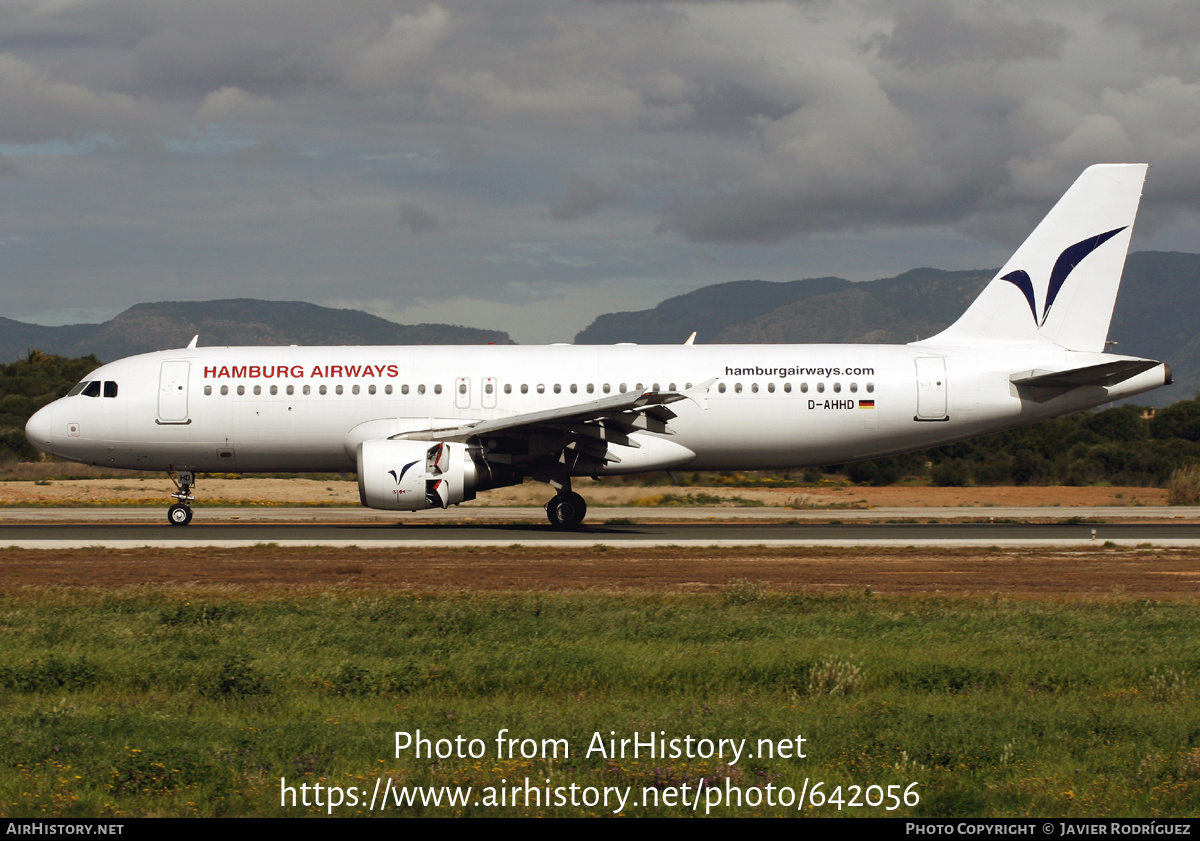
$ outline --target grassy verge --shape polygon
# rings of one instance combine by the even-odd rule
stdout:
[[[1200,811],[1200,729],[1194,714],[1200,605],[1142,600],[1059,602],[774,593],[743,579],[714,594],[434,594],[388,590],[245,590],[174,587],[98,590],[59,588],[9,590],[0,597],[1,803],[6,815],[292,815],[326,809],[280,806],[281,783],[362,791],[358,805],[341,805],[334,814],[361,814],[378,778],[396,786],[472,786],[466,806],[392,805],[389,811],[410,814],[604,814],[600,805],[487,808],[486,787],[532,786],[631,787],[629,814],[692,814],[684,806],[641,806],[644,791],[723,785],[743,792],[743,805],[714,807],[714,815],[794,813],[766,805],[764,794],[824,784],[821,793],[851,799],[852,786],[916,786],[921,800],[890,815],[1179,816]],[[747,752],[804,738],[805,758],[663,758],[587,755],[589,745],[656,732],[670,738],[747,739]],[[394,733],[419,731],[429,740],[479,739],[479,758],[396,756]],[[498,756],[496,737],[505,728],[509,738],[536,740],[535,756]],[[542,756],[543,740],[565,740],[570,756]],[[883,807],[843,805],[840,814],[889,814]],[[828,802],[804,814],[839,815]]]

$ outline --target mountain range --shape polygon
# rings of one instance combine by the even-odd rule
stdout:
[[[994,274],[995,270],[950,271],[915,269],[895,277],[864,282],[828,277],[782,282],[743,280],[709,286],[665,300],[652,309],[601,315],[575,337],[576,344],[678,343],[696,331],[700,343],[904,343],[933,335],[955,320]],[[510,344],[508,333],[441,324],[402,325],[355,310],[333,309],[306,303],[237,299],[202,302],[161,302],[136,305],[106,323],[46,327],[0,318],[0,358],[13,360],[31,348],[67,356],[95,355],[104,360],[184,345],[196,333],[202,345]],[[1109,334],[1113,352],[1164,360],[1173,367],[1176,385],[1136,398],[1134,402],[1162,406],[1200,392],[1200,254],[1169,252],[1136,252],[1129,255]]]
[[[147,303],[136,305],[105,323],[49,327],[0,318],[0,359],[14,359],[32,348],[69,357],[94,355],[107,362],[130,355],[185,346],[193,335],[199,335],[201,346],[346,345],[512,344],[506,332],[440,324],[401,325],[357,310],[329,308],[301,302],[266,301],[253,299],[229,299],[212,301]]]

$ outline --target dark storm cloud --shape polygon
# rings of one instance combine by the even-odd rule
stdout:
[[[432,213],[417,204],[406,203],[399,206],[399,218],[401,226],[414,233],[424,233],[436,230],[440,227],[440,222]]]
[[[1148,224],[1200,206],[1200,26],[1183,2],[1130,7],[1114,0],[1047,5],[1026,0],[756,2],[752,3],[532,0],[491,4],[454,0],[238,0],[0,0],[0,173],[18,171],[0,182],[0,237],[22,237],[18,256],[0,266],[0,282],[30,309],[76,298],[83,283],[102,284],[118,302],[235,292],[286,297],[383,299],[399,290],[426,302],[552,298],[572,284],[601,302],[603,284],[648,297],[664,286],[804,271],[801,258],[837,274],[849,241],[864,236],[1013,239],[1091,162],[1144,159],[1154,164],[1147,190],[1157,204]],[[860,272],[901,271],[884,256]]]
[[[1009,18],[1002,7],[980,9],[975,16],[964,16],[958,4],[942,2],[919,2],[898,6],[892,34],[880,38],[882,56],[911,69],[927,69],[979,62],[1010,62],[1025,59],[1049,60],[1058,57],[1069,34],[1063,25],[1035,17]]]
[[[570,174],[566,177],[567,185],[565,194],[550,204],[550,212],[553,219],[560,221],[569,221],[593,215],[603,208],[620,203],[621,195],[619,191],[605,187],[595,180],[576,174]]]

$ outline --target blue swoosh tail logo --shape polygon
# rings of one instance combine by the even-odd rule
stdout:
[[[1043,326],[1058,295],[1074,268],[1094,251],[1110,239],[1129,226],[1123,226],[1116,229],[1090,237],[1072,245],[1063,251],[1057,259],[1051,272],[1047,290],[1047,295],[1040,321],[1037,313],[1033,283],[1027,272],[1019,270],[1010,273],[999,279],[1012,283],[1021,291],[1027,302],[1036,326]]]

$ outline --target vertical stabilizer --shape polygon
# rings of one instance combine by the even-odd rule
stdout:
[[[957,322],[921,344],[958,345],[1047,340],[1069,350],[1103,352],[1146,173],[1147,164],[1101,164],[1087,168]]]

